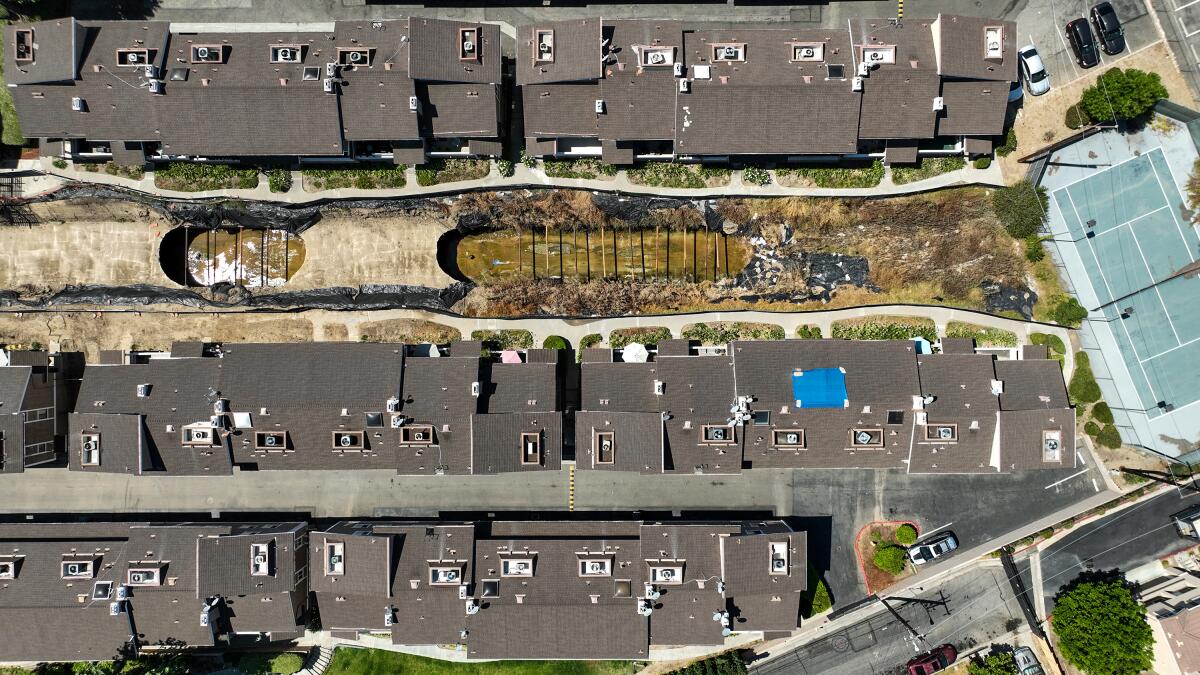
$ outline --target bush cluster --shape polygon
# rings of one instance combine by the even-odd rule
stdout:
[[[778,175],[785,176],[795,176],[805,178],[813,182],[817,187],[828,188],[865,188],[877,186],[881,182],[885,172],[885,168],[881,161],[875,160],[870,164],[862,167],[848,166],[822,166],[789,168],[776,170]]]
[[[1114,423],[1114,417],[1111,409],[1105,401],[1098,401],[1093,407],[1091,411],[1092,418],[1103,424],[1110,424]]]
[[[717,324],[710,324],[700,323],[690,326],[682,332],[681,337],[687,339],[699,341],[702,345],[719,345],[726,344],[734,340],[782,340],[786,338],[786,333],[782,327],[775,325],[735,322]]]
[[[992,162],[992,158],[988,156],[983,156],[975,159],[972,163],[974,168],[982,170],[989,168]]]
[[[292,186],[292,177],[291,172],[285,169],[271,169],[266,172],[269,188],[272,193],[284,193],[289,191]]]
[[[1069,296],[1058,297],[1051,309],[1050,316],[1051,320],[1061,325],[1074,328],[1077,328],[1088,315],[1088,311],[1080,304],[1076,298]]]
[[[800,339],[822,339],[822,332],[820,327],[816,325],[802,325],[797,328],[796,337]]]
[[[515,169],[515,165],[511,160],[505,159],[497,160],[497,169],[499,174],[503,177],[510,177],[514,175]]]
[[[993,209],[997,217],[1011,236],[1018,239],[1034,236],[1041,230],[1047,218],[1048,199],[1044,188],[1040,186],[1035,187],[1028,179],[1024,179],[1011,186],[1003,187],[994,191],[992,197]]]
[[[187,162],[172,162],[155,169],[155,182],[158,187],[179,191],[204,191],[226,189],[252,189],[257,187],[259,179],[258,169],[244,169],[222,164],[211,164]]]
[[[652,186],[678,188],[706,188],[706,180],[710,178],[727,178],[732,174],[729,168],[682,164],[671,162],[649,162],[627,171],[627,178],[633,183]]]
[[[569,343],[565,338],[555,335],[550,335],[543,342],[543,348],[561,350],[569,349]]]
[[[906,523],[899,526],[895,533],[895,541],[899,544],[906,546],[910,546],[916,542],[918,533],[915,527],[910,524]]]
[[[1080,104],[1074,104],[1065,111],[1064,122],[1067,127],[1072,130],[1076,130],[1088,125],[1092,124],[1093,120],[1081,106]]]
[[[512,349],[527,349],[533,347],[533,337],[531,331],[516,329],[503,329],[499,330],[478,330],[472,332],[471,339],[484,342],[484,348],[493,351]]]
[[[737,652],[726,652],[719,655],[693,663],[681,669],[671,671],[671,675],[745,675],[747,671],[746,665]]]
[[[892,167],[892,180],[894,184],[901,185],[927,179],[945,173],[962,169],[965,165],[965,159],[960,156],[948,156],[950,157],[923,158],[917,167],[902,167],[896,166]]]
[[[405,187],[407,166],[397,165],[375,169],[352,169],[346,168],[324,169],[303,169],[302,174],[306,182],[317,190],[327,190],[347,188],[368,189],[396,189]]]
[[[1087,354],[1083,352],[1076,352],[1075,357],[1075,368],[1070,381],[1068,389],[1071,399],[1076,404],[1097,402],[1101,397],[1101,391],[1094,377]]]
[[[1009,155],[1017,149],[1018,143],[1016,134],[1014,128],[1010,127],[1005,137],[1005,142],[994,150],[998,156],[1005,157]]]
[[[1062,340],[1056,335],[1044,333],[1031,333],[1029,337],[1031,343],[1038,345],[1046,345],[1051,355],[1055,354],[1062,355],[1066,353],[1066,347]]]
[[[650,347],[656,346],[661,341],[671,339],[672,335],[669,329],[664,327],[644,327],[640,328],[618,329],[611,331],[608,342],[613,349],[622,349],[632,343],[640,343]]]
[[[1041,238],[1035,235],[1032,235],[1025,238],[1024,242],[1026,259],[1031,263],[1035,263],[1039,262],[1045,258],[1045,251]]]
[[[758,167],[748,167],[742,170],[742,174],[743,182],[760,186],[765,186],[771,184],[772,180],[768,170]]]
[[[998,347],[1016,347],[1018,342],[1016,334],[1002,329],[980,326],[964,322],[954,321],[948,323],[946,329],[947,337],[954,338],[967,338],[975,340],[977,346]]]
[[[860,323],[835,322],[832,327],[832,337],[836,339],[859,340],[884,340],[911,339],[915,337],[922,337],[931,342],[937,341],[936,326],[931,322],[906,322],[882,320],[878,321],[872,320]]]
[[[901,573],[904,569],[907,558],[907,553],[905,549],[899,546],[890,544],[877,547],[873,560],[874,565],[880,569],[893,575]]]

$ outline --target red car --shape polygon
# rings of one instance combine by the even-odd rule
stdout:
[[[931,675],[945,669],[955,662],[958,654],[955,648],[949,644],[944,644],[927,653],[914,658],[907,663],[907,671],[909,675]]]

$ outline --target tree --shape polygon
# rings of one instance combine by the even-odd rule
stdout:
[[[1074,297],[1068,296],[1058,298],[1051,310],[1050,317],[1053,321],[1061,325],[1071,327],[1078,327],[1083,320],[1087,317],[1088,311]]]
[[[1119,432],[1115,426],[1111,424],[1106,424],[1100,431],[1096,438],[1096,442],[1103,447],[1111,449],[1115,449],[1121,447],[1122,443]]]
[[[1058,637],[1061,653],[1066,660],[1090,675],[1121,675],[1149,670],[1153,663],[1152,649],[1154,641],[1151,629],[1146,620],[1146,610],[1135,600],[1131,589],[1123,578],[1111,574],[1083,576],[1058,594],[1051,623]]]
[[[1091,413],[1092,417],[1099,422],[1105,424],[1112,424],[1114,421],[1114,417],[1110,407],[1106,402],[1100,401],[1092,408]]]
[[[1135,69],[1112,68],[1099,76],[1097,84],[1084,90],[1079,106],[1094,120],[1129,120],[1137,118],[1149,111],[1157,101],[1169,95],[1162,83],[1159,75]]]
[[[907,546],[914,544],[917,539],[917,531],[913,525],[905,523],[899,526],[895,533],[895,539],[897,543]]]
[[[1027,178],[1010,186],[997,189],[993,194],[993,208],[997,216],[1011,236],[1020,240],[1035,235],[1042,227],[1046,220],[1048,201],[1044,187],[1034,186]]]
[[[894,575],[902,572],[907,558],[907,553],[905,549],[894,545],[885,545],[878,547],[874,555],[873,562],[875,566],[884,571]]]
[[[976,658],[971,660],[968,665],[968,675],[1019,675],[1012,652],[995,652],[984,658]]]
[[[819,614],[831,608],[832,604],[828,590],[823,581],[818,581],[815,589],[813,593],[811,608],[811,615]]]

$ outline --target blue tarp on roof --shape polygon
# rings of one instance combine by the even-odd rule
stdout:
[[[819,368],[805,371],[798,369],[794,370],[792,376],[793,397],[797,408],[843,408],[849,405],[845,381],[845,371],[841,368]]]

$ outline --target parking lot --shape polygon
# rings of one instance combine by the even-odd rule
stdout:
[[[1110,0],[1124,28],[1126,43],[1125,51],[1113,57],[1100,52],[1100,64],[1085,70],[1078,66],[1073,52],[1067,42],[1064,28],[1074,18],[1085,17],[1095,0],[1033,0],[1016,16],[1019,47],[1031,42],[1036,45],[1050,75],[1052,86],[1062,86],[1081,77],[1092,77],[1118,64],[1122,58],[1161,39],[1147,6],[1145,0]]]

